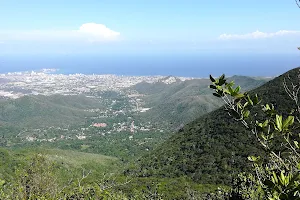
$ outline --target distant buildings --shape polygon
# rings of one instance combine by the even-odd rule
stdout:
[[[109,74],[99,75],[72,74],[68,75],[60,74],[51,74],[51,72],[55,72],[55,69],[43,69],[45,70],[26,72],[15,72],[4,74],[0,74],[0,77],[5,79],[6,81],[0,84],[0,97],[4,96],[8,98],[18,98],[25,95],[35,94],[48,95],[58,94],[67,95],[74,95],[78,94],[91,95],[101,91],[120,91],[142,82],[153,83],[158,82],[162,82],[166,84],[170,84],[179,80],[185,80],[193,78],[156,76],[121,76]],[[26,93],[19,92],[20,90],[27,91]]]

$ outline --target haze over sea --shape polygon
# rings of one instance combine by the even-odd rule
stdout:
[[[60,70],[56,73],[67,74],[73,74],[77,73],[88,74],[110,74],[138,76],[151,75],[169,75],[191,77],[208,77],[209,74],[219,75],[224,72],[227,75],[267,76],[276,76],[300,65],[300,54],[265,54],[243,53],[239,54],[221,53],[207,53],[175,54],[133,54],[111,55],[32,55],[5,55],[0,56],[0,73],[37,70],[45,68],[55,68]]]

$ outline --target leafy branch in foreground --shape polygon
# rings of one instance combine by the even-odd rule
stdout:
[[[229,115],[239,122],[255,135],[258,141],[268,154],[268,158],[264,159],[254,156],[249,156],[248,160],[252,162],[253,166],[253,173],[248,175],[240,176],[245,180],[242,182],[248,182],[255,183],[248,187],[244,186],[242,190],[236,191],[239,195],[241,199],[261,199],[261,194],[266,199],[274,200],[277,199],[300,199],[300,155],[299,142],[300,134],[296,131],[300,126],[299,116],[300,112],[298,101],[298,94],[300,89],[300,85],[294,84],[289,78],[284,80],[283,85],[287,94],[295,103],[296,109],[292,111],[286,117],[278,113],[272,104],[261,105],[261,101],[257,95],[252,95],[241,92],[240,86],[235,87],[233,82],[227,82],[224,74],[216,79],[211,76],[210,77],[212,83],[209,87],[214,90],[213,95],[222,99],[225,103],[225,108]],[[258,112],[254,108],[260,106],[263,113],[263,117],[258,117]]]

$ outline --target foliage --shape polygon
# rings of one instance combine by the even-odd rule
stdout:
[[[99,166],[104,165],[100,161],[111,163],[100,156],[97,159],[96,155],[91,155],[80,153],[76,154],[75,152],[48,149],[44,151],[40,150],[29,150],[22,151],[20,150],[16,152],[6,151],[5,159],[11,158],[19,160],[12,167],[11,178],[0,177],[0,199],[88,199],[182,199],[193,199],[202,197],[204,193],[211,193],[216,190],[218,186],[214,185],[205,185],[197,184],[186,178],[139,178],[123,176],[119,174],[111,174],[114,170],[104,173],[97,172],[97,166],[91,166],[92,160],[85,159],[86,164],[82,165],[83,161],[79,161],[85,157],[91,157]],[[109,165],[110,169],[115,166]],[[65,158],[60,159],[63,155]],[[78,158],[71,158],[77,156]]]
[[[107,179],[102,181],[86,182],[86,179],[91,175],[91,171],[82,170],[82,176],[74,176],[66,182],[61,182],[60,173],[62,166],[48,160],[42,154],[37,154],[29,160],[24,166],[16,168],[14,179],[7,181],[3,179],[0,182],[0,199],[24,199],[28,200],[43,199],[127,199],[125,195],[120,192],[110,190],[114,184],[114,183]]]
[[[225,108],[230,116],[231,116],[237,121],[243,124],[247,129],[251,131],[258,141],[268,154],[268,158],[264,160],[257,156],[249,156],[248,158],[252,163],[254,172],[244,179],[238,186],[242,188],[240,196],[245,199],[261,199],[256,194],[261,194],[266,198],[271,200],[280,199],[300,199],[300,169],[299,128],[300,123],[299,116],[300,112],[298,98],[298,93],[300,88],[299,81],[295,83],[291,80],[289,76],[283,81],[284,88],[290,98],[294,101],[296,108],[290,112],[286,117],[278,113],[273,105],[265,104],[261,107],[264,114],[263,120],[258,119],[257,113],[253,112],[253,108],[258,106],[261,102],[258,96],[240,92],[240,86],[234,88],[234,82],[227,82],[224,75],[216,79],[210,76],[212,83],[210,87],[215,91],[214,95],[222,99],[225,103]],[[251,184],[250,188],[242,187],[246,182]]]
[[[244,160],[249,152],[261,153],[259,149],[252,147],[252,138],[245,135],[243,131],[235,135],[233,140],[230,136],[236,134],[231,130],[237,130],[235,123],[228,125],[228,121],[214,120],[219,111],[214,112],[184,127],[168,142],[154,151],[154,154],[148,153],[160,143],[169,137],[169,133],[162,133],[158,130],[132,134],[125,132],[118,134],[101,135],[101,130],[94,128],[84,131],[91,136],[83,140],[58,140],[52,143],[44,141],[28,142],[25,146],[21,140],[17,142],[16,137],[21,131],[24,124],[28,125],[42,121],[47,125],[56,124],[56,120],[64,124],[79,123],[78,119],[83,119],[85,109],[102,107],[106,103],[93,99],[87,99],[83,97],[74,97],[70,98],[59,96],[48,97],[39,96],[22,98],[18,100],[3,101],[3,110],[2,122],[11,123],[17,122],[21,127],[7,126],[2,126],[0,131],[4,136],[1,141],[1,145],[10,147],[15,151],[14,155],[3,150],[3,161],[0,170],[2,183],[0,199],[118,199],[203,199],[203,193],[211,193],[230,180],[232,170],[249,168]],[[182,102],[178,104],[176,97],[186,97],[188,92],[183,89],[187,86],[196,96],[192,99],[197,101],[197,83],[192,82],[182,88],[176,86],[160,100],[171,99],[170,103],[176,105],[176,115],[183,113],[193,104]],[[133,173],[139,177],[131,177],[129,182],[126,177],[131,175],[134,167],[124,171],[123,175],[118,174],[116,177],[102,176],[107,170],[123,172],[122,167],[118,168],[120,164],[124,165],[128,160],[136,159],[145,153],[149,154],[139,161],[142,167]],[[117,102],[110,108],[114,110],[126,108],[128,100],[115,93],[105,93],[102,98],[114,98]],[[63,129],[47,129],[47,138],[58,137],[64,134]],[[104,122],[110,125],[126,118],[107,118]],[[99,153],[119,157],[122,163],[115,158],[98,155],[90,153]],[[75,129],[81,131],[82,126],[74,127],[69,128],[72,135]],[[132,116],[136,122],[144,120],[139,116]],[[86,118],[88,126],[96,121]],[[208,94],[209,90],[206,86],[201,91]],[[27,157],[24,159],[15,159],[15,155]],[[25,151],[14,149],[18,148],[29,148]],[[220,135],[220,129],[225,125],[224,131]],[[167,153],[174,153],[175,156],[168,157]],[[195,140],[201,134],[201,141]],[[79,153],[71,150],[84,151]],[[163,154],[156,154],[159,150]],[[211,184],[197,184],[199,183],[213,183]],[[209,102],[210,97],[204,100]],[[255,83],[251,78],[250,83]],[[38,154],[34,156],[26,154]],[[244,142],[239,144],[240,139]],[[173,91],[176,95],[172,96]]]
[[[198,117],[210,112],[220,107],[223,103],[222,101],[213,98],[210,91],[207,86],[210,84],[209,79],[191,79],[193,80],[179,81],[169,84],[165,84],[161,82],[151,83],[142,82],[132,87],[132,89],[137,91],[138,93],[146,95],[143,98],[146,107],[152,108],[148,111],[141,114],[144,119],[148,121],[163,123],[164,121],[168,122],[168,126],[173,130],[181,126],[194,120]],[[258,80],[249,77],[241,76],[234,76],[230,79],[235,80],[239,84],[243,86],[246,91],[257,87],[265,83],[269,79]]]
[[[129,169],[128,174],[134,174],[140,177],[167,177],[172,178],[177,177],[186,176],[198,183],[221,184],[230,185],[232,178],[241,172],[251,172],[252,166],[248,159],[249,155],[259,156],[263,159],[267,158],[267,153],[263,147],[258,143],[255,135],[248,129],[240,125],[240,122],[235,120],[224,111],[224,107],[203,116],[186,125],[161,145],[136,161],[136,166]],[[250,95],[258,94],[262,104],[272,103],[278,112],[286,118],[294,102],[290,99],[282,86],[284,79],[290,76],[291,81],[297,81],[299,68],[292,70],[247,93]],[[260,107],[253,107],[253,112],[257,113],[257,117],[258,121],[263,121],[264,113]]]

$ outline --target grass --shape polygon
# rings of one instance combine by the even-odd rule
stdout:
[[[45,155],[45,157],[52,161],[62,163],[64,163],[76,168],[81,167],[86,164],[91,163],[104,166],[109,166],[113,163],[117,161],[118,161],[118,159],[114,157],[106,156],[98,154],[87,153],[74,151],[69,150],[53,149],[46,149],[41,151],[41,153]]]
[[[97,181],[107,174],[116,174],[120,171],[121,165],[121,161],[117,158],[103,155],[99,154],[87,153],[69,150],[53,149],[48,148],[44,149],[40,148],[21,148],[9,151],[11,156],[12,157],[17,160],[21,163],[29,163],[30,161],[35,155],[40,154],[49,161],[57,166],[57,170],[60,175],[58,179],[63,182],[74,178],[75,177],[81,177],[83,172],[90,172],[91,174],[87,179],[88,183],[89,182]]]

